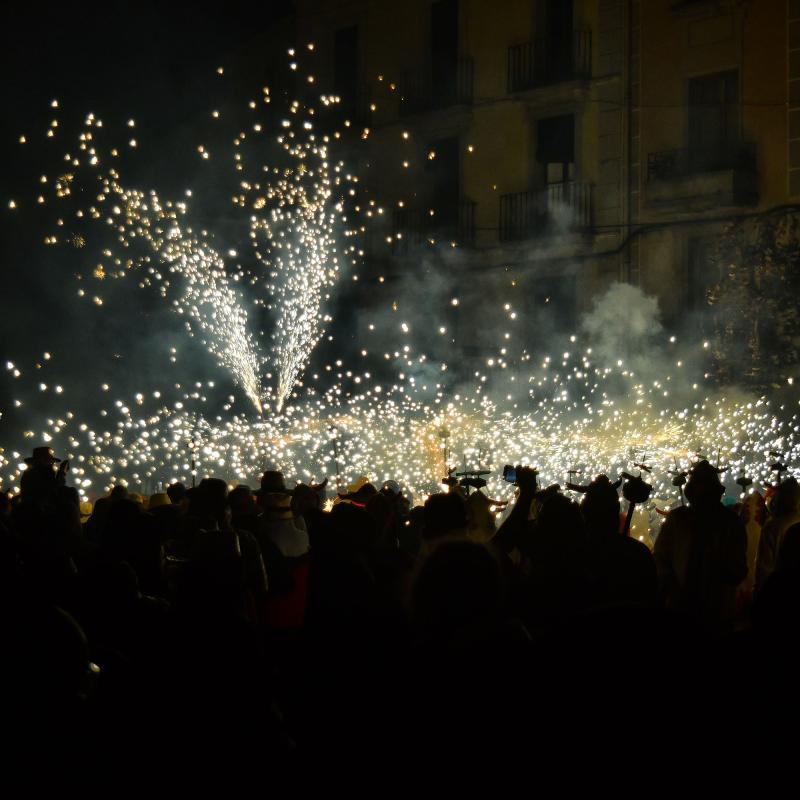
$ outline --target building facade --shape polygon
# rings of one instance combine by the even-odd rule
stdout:
[[[714,239],[729,221],[791,206],[800,192],[800,2],[788,0],[479,0],[410,0],[400,5],[383,0],[299,0],[296,17],[298,42],[313,42],[322,87],[342,97],[342,111],[369,143],[353,152],[365,185],[385,209],[367,241],[367,271],[391,279],[424,260],[437,265],[454,280],[479,287],[484,280],[508,280],[522,290],[533,308],[552,303],[558,315],[548,323],[568,328],[614,280],[630,281],[658,298],[666,321],[678,322],[703,307],[708,287],[717,279],[712,255]]]
[[[631,93],[631,130],[638,154],[632,181],[631,216],[639,231],[637,245],[629,249],[630,271],[647,291],[658,295],[667,318],[703,312],[708,288],[720,279],[720,264],[714,262],[714,243],[732,219],[756,219],[774,210],[790,209],[800,190],[799,150],[791,141],[798,133],[799,116],[791,107],[791,94],[798,95],[800,4],[781,0],[750,2],[641,2],[638,18],[637,91]]]

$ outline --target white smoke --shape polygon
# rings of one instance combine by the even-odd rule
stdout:
[[[581,327],[591,346],[595,362],[611,365],[622,359],[633,367],[646,368],[648,361],[658,346],[658,338],[663,332],[657,298],[646,295],[640,288],[624,283],[614,283],[605,294],[596,299],[593,310],[582,319]]]

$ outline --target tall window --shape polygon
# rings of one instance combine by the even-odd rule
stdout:
[[[539,73],[547,84],[571,78],[573,70],[573,35],[574,23],[573,0],[539,0],[537,25],[540,56]]]
[[[435,106],[442,107],[452,104],[457,98],[458,44],[458,0],[439,0],[431,5],[430,17],[431,23],[431,62],[432,98]]]
[[[740,139],[739,87],[738,72],[734,70],[690,79],[688,87],[688,166],[693,171],[720,169],[731,166],[739,151]]]
[[[537,124],[537,135],[536,158],[539,165],[540,173],[538,183],[545,185],[565,182],[574,179],[575,157],[575,122],[574,115],[563,115],[539,120]]]

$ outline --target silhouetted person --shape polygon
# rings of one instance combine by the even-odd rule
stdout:
[[[327,479],[318,485],[298,484],[295,488],[291,500],[291,507],[295,517],[302,518],[308,533],[310,547],[314,548],[316,537],[325,526],[327,514],[323,510],[326,483]]]
[[[500,616],[505,598],[501,570],[495,558],[484,545],[464,539],[445,539],[436,545],[420,566],[413,585],[411,599],[411,611],[412,623],[423,638],[444,642],[461,635],[468,635],[475,626],[496,623]]]
[[[410,614],[415,645],[411,655],[410,673],[418,677],[401,713],[409,715],[410,734],[421,752],[463,752],[464,747],[484,753],[499,742],[516,737],[524,727],[517,690],[525,695],[524,680],[531,680],[527,656],[531,641],[524,627],[509,616],[502,567],[489,547],[465,538],[446,537],[439,540],[419,566],[410,594]]]
[[[124,485],[118,484],[111,488],[109,495],[109,499],[113,502],[120,500],[128,499],[129,495],[128,489]]]
[[[180,505],[185,498],[186,498],[187,490],[184,484],[180,482],[176,482],[171,484],[167,487],[166,492],[171,502],[176,505]]]
[[[755,578],[755,591],[758,592],[769,576],[776,568],[779,553],[787,531],[793,526],[800,523],[800,485],[795,478],[789,478],[777,486],[769,504],[769,514],[762,528],[756,561]]]
[[[747,574],[747,537],[743,523],[734,512],[724,507],[720,501],[724,491],[716,469],[704,460],[694,466],[685,489],[685,495],[690,505],[677,508],[670,512],[657,538],[654,552],[661,591],[667,606],[687,612],[713,630],[722,631],[732,628],[736,609],[736,590]]]
[[[274,630],[297,631],[302,627],[305,615],[307,599],[309,537],[302,517],[295,514],[292,506],[293,492],[286,487],[283,474],[278,471],[267,471],[262,475],[258,501],[260,512],[257,538],[261,548],[269,580],[269,591],[265,608],[265,620],[268,627]]]
[[[59,487],[64,487],[66,474],[69,468],[69,462],[56,458],[53,449],[49,447],[38,447],[33,450],[32,456],[24,459],[27,466],[20,479],[20,493],[23,501],[50,502],[54,497]],[[56,464],[60,464],[58,468],[54,468]]]
[[[446,537],[457,536],[465,536],[468,523],[468,517],[466,499],[458,492],[452,491],[447,493],[440,493],[432,494],[426,501],[424,507],[424,522],[423,541],[425,548],[429,549],[437,541]]]
[[[466,499],[468,516],[467,535],[472,540],[482,543],[490,542],[496,532],[496,521],[494,508],[497,504],[481,491],[475,491]],[[505,504],[499,504],[501,507]]]
[[[620,533],[620,505],[617,490],[605,475],[600,475],[588,486],[581,503],[581,511],[587,530],[586,560],[589,580],[589,602],[595,606],[635,605],[644,606],[655,606],[659,600],[657,572],[654,559],[646,545],[634,538]]]
[[[3,677],[4,706],[13,713],[14,709],[28,715],[34,714],[51,723],[55,721],[71,724],[78,721],[77,716],[92,687],[94,672],[89,659],[89,648],[85,634],[70,615],[59,608],[29,600],[13,614],[3,619],[4,650],[6,654]],[[45,725],[38,733],[43,734],[50,733]]]
[[[259,516],[259,510],[255,496],[249,486],[243,485],[238,485],[228,494],[228,501],[231,512],[231,524],[235,529],[245,530],[256,536],[258,530]]]
[[[501,552],[516,555],[520,559],[523,582],[520,600],[525,621],[533,631],[554,623],[560,617],[572,613],[583,605],[586,582],[582,556],[585,536],[583,520],[578,505],[558,492],[558,486],[551,486],[543,490],[537,490],[536,473],[529,468],[517,467],[518,496],[513,508],[493,539],[491,544]]]
[[[241,601],[245,604],[247,619],[256,620],[259,607],[267,591],[266,573],[259,546],[255,537],[245,530],[237,530],[232,527],[227,485],[222,479],[204,478],[191,494],[184,529],[184,547],[191,563],[203,568],[213,569],[217,564],[226,574],[221,571],[217,578],[227,585],[231,585],[237,580],[241,580],[244,596]],[[213,559],[211,553],[227,554],[226,558]]]
[[[286,487],[283,474],[276,471],[267,471],[262,476],[258,502],[262,513],[259,529],[259,540],[267,538],[274,543],[286,558],[301,558],[308,552],[309,546],[308,534],[302,517],[296,516],[292,506],[292,492]]]

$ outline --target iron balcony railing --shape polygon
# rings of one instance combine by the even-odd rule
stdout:
[[[647,181],[664,181],[704,173],[730,170],[755,172],[755,148],[753,143],[731,143],[712,148],[688,148],[667,150],[649,153],[647,161]]]
[[[452,74],[443,76],[443,80],[434,81],[432,66],[422,69],[405,71],[401,77],[400,115],[423,113],[456,105],[470,105],[473,101],[474,61],[471,56],[460,56],[453,66]]]
[[[456,233],[456,240],[458,244],[469,246],[473,245],[475,241],[475,216],[476,202],[466,198],[461,198],[458,207],[458,221]]]
[[[402,255],[419,248],[425,240],[425,226],[422,214],[418,209],[398,208],[393,211],[392,226],[392,252],[397,255]]]
[[[591,184],[582,182],[569,181],[547,185],[547,189],[502,195],[500,199],[500,213],[499,236],[501,241],[521,240],[549,234],[559,230],[589,230],[592,226],[592,200],[593,188]]]
[[[591,29],[573,31],[571,40],[565,43],[559,43],[551,39],[539,38],[509,48],[507,64],[507,90],[512,93],[567,81],[584,80],[591,77],[592,50],[592,38]]]

